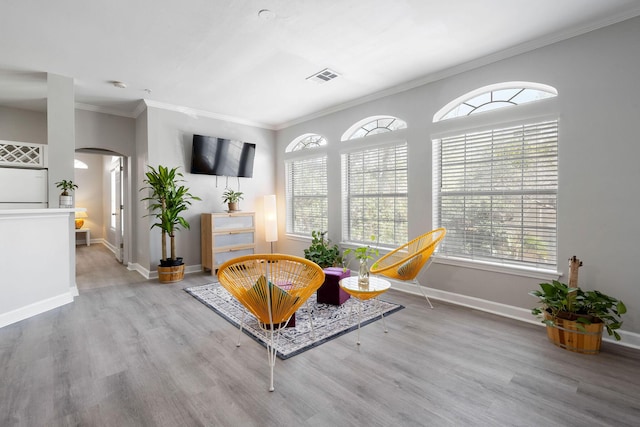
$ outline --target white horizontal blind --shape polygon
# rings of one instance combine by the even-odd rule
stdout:
[[[371,235],[375,235],[379,245],[397,246],[407,241],[408,231],[407,223],[408,175],[407,144],[405,142],[397,145],[382,147],[342,154],[343,186],[343,236],[347,241],[367,244],[371,243]]]
[[[326,156],[309,158],[287,161],[286,166],[287,232],[290,233],[310,236],[312,230],[326,231],[328,226],[327,177],[327,167]]]
[[[460,135],[434,141],[434,200],[436,225],[447,228],[447,236],[439,248],[439,254],[457,257],[545,268],[557,265],[557,199],[558,177],[558,121],[553,121]]]

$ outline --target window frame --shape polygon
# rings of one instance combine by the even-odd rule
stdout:
[[[327,220],[328,214],[328,158],[327,149],[328,141],[322,135],[307,133],[296,138],[287,146],[284,159],[285,173],[285,198],[286,202],[285,223],[285,231],[287,236],[297,238],[311,238],[311,231],[321,229],[326,232],[328,224]],[[305,196],[295,195],[295,187],[291,187],[292,183],[291,168],[302,162],[317,159],[324,161],[325,186],[324,195],[318,197],[324,197],[325,211],[322,215],[317,216],[325,218],[325,225],[318,227],[314,226],[309,230],[296,229],[295,220],[295,211],[294,206],[296,198]],[[327,142],[323,145],[315,146],[309,146],[299,149],[295,149],[301,141],[313,135],[321,136]]]
[[[439,169],[440,159],[436,152],[436,140],[463,134],[508,128],[520,125],[527,125],[549,121],[556,120],[558,128],[556,159],[558,169],[556,177],[556,191],[555,242],[554,242],[556,265],[545,266],[539,265],[528,265],[491,259],[471,259],[463,256],[445,255],[438,251],[434,254],[434,262],[444,264],[497,272],[501,272],[546,280],[550,280],[559,278],[558,267],[558,205],[557,200],[559,184],[559,148],[561,136],[561,116],[558,110],[558,101],[557,96],[532,102],[461,117],[439,121],[434,121],[431,135],[431,142],[434,146],[431,160],[435,163],[432,174],[433,184],[433,221],[434,227],[440,226],[439,188],[436,187],[440,179],[435,173],[440,173]],[[505,83],[477,89],[445,105],[439,112],[444,116],[454,107],[455,102],[472,97],[484,92],[498,88],[506,88],[510,85]],[[529,84],[530,86],[551,88],[547,85]],[[439,114],[435,113],[434,120]],[[550,88],[556,93],[555,89]]]
[[[352,154],[394,147],[402,145],[406,147],[406,191],[405,202],[406,210],[404,214],[406,225],[406,233],[397,243],[380,243],[377,239],[373,245],[383,250],[392,249],[408,241],[409,212],[408,212],[409,178],[409,167],[408,163],[409,153],[409,146],[406,136],[406,129],[400,129],[398,130],[376,134],[365,137],[343,141],[343,145],[340,151],[339,149],[341,169],[341,213],[342,243],[346,246],[354,246],[371,245],[372,243],[368,236],[363,236],[362,240],[353,239],[350,227],[351,206],[349,200],[349,184],[345,167],[346,158]],[[377,233],[380,228],[380,220],[377,228],[371,231],[377,237]]]

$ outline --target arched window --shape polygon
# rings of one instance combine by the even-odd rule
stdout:
[[[557,96],[557,91],[552,87],[545,85],[526,82],[509,82],[484,87],[466,94],[454,100],[437,112],[434,116],[433,121],[436,122],[453,118],[465,116],[481,112],[494,110],[532,102]]]
[[[372,116],[374,117],[369,117],[358,122],[351,126],[343,135],[341,139],[342,141],[360,138],[376,134],[384,133],[406,128],[407,126],[406,122],[395,117],[389,116]]]
[[[285,160],[286,178],[286,202],[287,206],[286,219],[286,225],[287,233],[309,236],[313,230],[327,231],[328,222],[327,179],[327,161],[326,150],[317,150],[328,143],[323,136],[316,134],[303,134],[292,141],[285,150],[289,157]]]
[[[547,270],[557,268],[558,121],[553,106],[543,115],[520,116],[516,123],[503,107],[516,105],[520,102],[530,102],[536,97],[556,96],[556,90],[545,85],[544,96],[530,88],[544,86],[531,83],[513,88],[505,88],[505,84],[482,88],[461,97],[439,111],[442,120],[458,115],[458,125],[446,127],[446,133],[433,140],[433,164],[434,226],[447,228],[447,236],[438,249],[439,256]],[[464,116],[480,110],[496,109],[486,115],[486,121],[472,120],[473,129]],[[459,102],[462,97],[468,101]]]
[[[408,208],[408,146],[403,134],[394,131],[406,128],[406,122],[395,117],[375,116],[360,121],[352,126],[343,135],[343,141],[379,134],[376,138],[350,142],[341,155],[342,159],[343,187],[342,195],[343,227],[343,240],[361,244],[371,244],[370,236],[375,234],[378,245],[393,247],[406,241],[408,236],[407,212]],[[371,140],[375,140],[375,144],[370,144]]]
[[[300,151],[301,150],[325,146],[327,143],[326,139],[322,136],[317,134],[305,134],[298,137],[291,142],[285,151],[286,152]]]

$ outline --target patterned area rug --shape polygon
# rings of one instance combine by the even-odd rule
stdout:
[[[336,306],[328,304],[317,304],[315,294],[295,313],[295,327],[287,327],[280,333],[277,356],[281,359],[287,359],[358,328],[358,305],[360,305],[361,327],[377,320],[381,319],[380,312],[388,315],[405,307],[378,299],[361,302],[352,297],[340,306]],[[220,315],[238,328],[245,313],[246,315],[243,331],[248,335],[266,347],[265,333],[260,329],[256,318],[250,313],[218,283],[183,289],[198,300]],[[309,318],[309,308],[313,321],[314,334],[312,334]]]

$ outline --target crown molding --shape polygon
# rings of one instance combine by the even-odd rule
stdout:
[[[118,116],[129,118],[136,118],[137,116],[132,113],[129,113],[115,108],[111,108],[82,103],[75,103],[75,108],[81,110],[90,111],[104,114],[108,114]]]
[[[161,102],[145,99],[143,100],[147,107],[152,107],[180,113],[193,117],[203,117],[249,126],[270,130],[277,130],[272,125],[232,116],[196,109],[188,107],[179,106],[172,104]]]
[[[277,131],[302,123],[373,101],[379,99],[406,91],[484,66],[547,46],[615,24],[636,17],[640,15],[640,5],[627,11],[587,25],[576,27],[514,46],[440,71],[433,72],[414,80],[404,83],[343,103],[322,110],[293,120],[282,123],[273,127]]]

